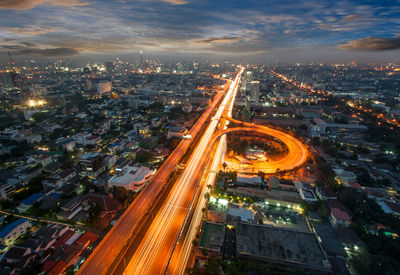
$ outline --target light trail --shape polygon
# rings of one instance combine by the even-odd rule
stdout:
[[[223,161],[227,144],[226,134],[234,132],[256,132],[275,137],[285,143],[288,148],[288,154],[283,159],[274,162],[268,163],[268,168],[271,173],[275,173],[277,168],[289,170],[293,169],[301,165],[307,160],[308,154],[307,147],[295,138],[287,134],[274,129],[249,123],[242,122],[231,118],[232,110],[238,87],[236,87],[234,94],[229,104],[225,110],[225,114],[220,120],[225,122],[220,131],[214,134],[213,138],[210,143],[210,146],[217,142],[217,148],[209,158],[213,161],[208,171],[218,171],[220,166]],[[175,250],[170,264],[166,273],[169,274],[185,274],[187,265],[191,255],[193,245],[192,240],[194,240],[203,217],[202,209],[206,206],[207,201],[203,195],[209,191],[207,185],[214,185],[216,177],[216,173],[208,173],[204,175],[203,180],[204,180],[198,202],[188,229],[181,242],[181,245]],[[230,122],[242,125],[242,127],[228,128],[226,126]]]
[[[174,241],[178,236],[180,229],[185,217],[187,209],[193,196],[200,174],[201,168],[205,163],[206,158],[205,153],[208,151],[210,142],[226,107],[231,108],[230,104],[239,80],[244,68],[242,68],[230,86],[228,92],[223,100],[201,139],[201,140],[193,152],[182,174],[175,184],[163,206],[157,214],[126,268],[124,274],[158,274],[162,273],[166,266],[170,255],[174,246]]]
[[[192,136],[192,139],[186,139],[182,140],[174,151],[170,155],[157,172],[149,184],[143,189],[135,200],[127,209],[117,222],[90,255],[80,268],[77,273],[82,275],[91,274],[103,274],[112,273],[116,266],[122,260],[124,260],[125,252],[129,248],[130,240],[136,237],[135,235],[151,212],[153,207],[159,199],[159,195],[161,194],[165,187],[171,174],[179,163],[195,138],[200,132],[203,126],[207,121],[212,113],[220,102],[224,93],[218,92],[211,106],[203,114],[191,129],[188,134]]]

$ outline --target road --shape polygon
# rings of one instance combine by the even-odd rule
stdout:
[[[163,164],[151,180],[124,213],[83,264],[76,274],[105,274],[110,273],[110,269],[123,255],[130,240],[135,237],[135,234],[142,224],[145,216],[150,214],[152,208],[157,202],[159,197],[166,185],[175,168],[179,163],[187,151],[191,144],[220,103],[223,95],[229,91],[228,86],[225,91],[217,93],[210,107],[202,115],[191,129],[188,134],[192,136],[192,139],[183,139]]]
[[[216,113],[206,129],[200,141],[194,150],[189,159],[185,168],[172,189],[160,210],[157,214],[131,259],[125,270],[124,274],[162,274],[167,266],[169,256],[172,252],[175,245],[175,241],[178,237],[180,233],[197,187],[202,175],[202,170],[208,158],[206,154],[209,150],[211,140],[223,114],[235,94],[236,88],[243,70],[242,68],[235,78],[222,102],[219,106]]]
[[[266,163],[261,167],[253,167],[256,169],[261,170],[266,173],[275,173],[277,169],[284,170],[291,170],[296,168],[302,165],[307,159],[309,155],[307,147],[301,142],[297,139],[290,135],[275,129],[260,125],[238,121],[228,117],[226,119],[236,124],[238,124],[241,126],[226,129],[220,132],[215,135],[214,139],[217,139],[218,137],[228,133],[238,132],[240,133],[249,132],[253,132],[270,136],[274,137],[278,139],[284,143],[288,149],[287,155],[281,159],[276,161],[271,161]]]
[[[288,149],[288,154],[282,159],[278,161],[268,163],[268,167],[262,167],[263,169],[274,173],[278,167],[282,170],[291,170],[303,164],[307,159],[308,155],[308,151],[305,145],[295,138],[283,132],[270,128],[264,126],[247,123],[236,120],[231,117],[233,105],[237,90],[237,86],[228,108],[225,109],[224,114],[221,118],[221,124],[218,132],[215,133],[210,141],[209,147],[213,147],[215,142],[216,149],[211,152],[209,158],[211,161],[207,171],[218,171],[224,159],[227,143],[226,134],[234,132],[255,132],[259,134],[263,134],[275,137],[285,143]],[[212,172],[208,172],[203,175],[200,188],[200,194],[198,198],[197,204],[187,228],[174,251],[169,265],[166,274],[185,274],[186,268],[189,264],[190,260],[193,260],[193,241],[197,233],[203,217],[203,213],[202,209],[206,206],[206,200],[204,196],[209,190],[207,186],[214,185],[216,177],[216,173]],[[227,128],[226,120],[239,125],[241,127]]]
[[[213,186],[215,182],[217,174],[209,171],[219,171],[220,166],[223,162],[227,146],[227,140],[226,135],[221,135],[219,139],[216,142],[214,150],[210,150],[214,147],[214,139],[210,142],[208,151],[205,158],[210,162],[206,166],[199,187],[200,190],[194,206],[193,214],[190,216],[190,220],[180,236],[178,236],[179,241],[171,256],[171,259],[166,271],[166,274],[185,274],[186,268],[193,259],[193,244],[192,242],[195,238],[199,230],[203,216],[203,208],[206,207],[207,201],[205,194],[209,192],[208,186]],[[227,127],[228,123],[225,117],[231,117],[234,101],[235,100],[239,84],[236,82],[233,93],[226,106],[220,119],[220,123],[218,127],[218,131],[224,131]]]

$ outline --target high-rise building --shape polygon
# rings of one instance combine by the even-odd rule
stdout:
[[[143,51],[140,51],[140,67],[142,67],[144,63]]]
[[[86,91],[90,91],[93,90],[92,80],[90,79],[86,79],[85,84],[84,83],[85,89]]]
[[[260,87],[260,82],[258,81],[251,81],[251,85],[250,98],[251,101],[258,101],[259,97]]]
[[[113,73],[115,71],[115,67],[113,62],[111,61],[107,61],[109,62],[105,62],[104,64],[106,68],[107,73]]]
[[[29,89],[30,94],[33,96],[42,96],[47,94],[47,88],[39,84],[33,84]]]
[[[101,81],[96,84],[96,89],[99,94],[108,93],[106,92],[111,92],[112,88],[112,82],[110,81]]]

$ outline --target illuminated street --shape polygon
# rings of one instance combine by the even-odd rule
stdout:
[[[192,136],[192,139],[183,139],[177,147],[159,169],[151,181],[124,213],[115,225],[96,248],[79,270],[78,274],[86,274],[91,273],[102,274],[106,274],[111,267],[115,263],[123,249],[128,249],[125,245],[129,240],[137,227],[141,225],[143,217],[149,214],[149,210],[158,198],[158,195],[167,183],[168,179],[181,159],[190,146],[192,141],[197,135],[204,124],[219,102],[220,99],[223,95],[223,91],[217,94],[213,103],[195,124],[188,134]]]
[[[201,167],[203,167],[207,158],[205,154],[208,150],[214,132],[219,122],[219,120],[228,103],[233,97],[243,70],[242,68],[232,83],[227,94],[222,102],[199,143],[188,162],[185,169],[171,191],[161,210],[157,214],[126,269],[124,274],[160,274],[166,268],[170,253],[171,253],[178,235],[182,225],[190,202],[202,171]]]

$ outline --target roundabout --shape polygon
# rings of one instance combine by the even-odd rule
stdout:
[[[261,163],[254,167],[251,167],[255,170],[260,171],[269,174],[275,173],[281,171],[287,171],[295,169],[300,167],[307,160],[308,156],[308,151],[306,146],[302,142],[290,135],[275,129],[270,128],[268,127],[240,121],[227,117],[223,118],[238,126],[219,131],[215,133],[212,140],[212,144],[219,138],[225,134],[236,133],[255,133],[265,135],[276,138],[282,142],[287,148],[287,154],[282,158],[278,160],[274,161],[266,162],[262,165]]]

